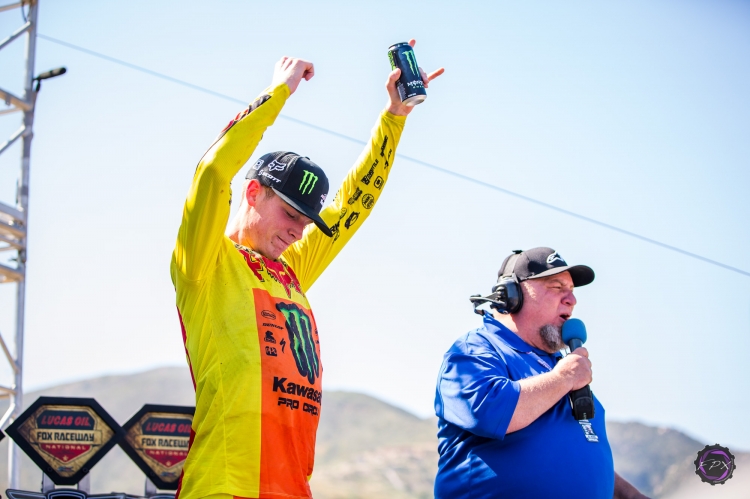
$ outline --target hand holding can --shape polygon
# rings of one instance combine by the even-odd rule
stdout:
[[[434,79],[443,74],[445,68],[440,68],[428,74],[418,66],[413,48],[417,42],[412,38],[408,43],[395,44],[389,48],[389,58],[392,70],[386,83],[386,88],[389,95],[389,101],[386,107],[387,111],[395,115],[405,116],[410,114],[416,104],[423,102],[426,97],[425,89],[429,87],[429,83]]]
[[[421,103],[426,99],[426,92],[418,64],[417,63],[413,48],[408,42],[403,42],[392,45],[388,50],[388,55],[392,70],[397,68],[402,71],[396,83],[396,87],[400,98],[403,104],[411,107]]]

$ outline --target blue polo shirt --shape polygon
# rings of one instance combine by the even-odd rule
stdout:
[[[605,429],[605,410],[594,396],[596,416],[588,421],[575,421],[566,395],[528,427],[505,435],[517,404],[520,392],[519,380],[551,371],[562,354],[549,354],[531,346],[497,321],[489,314],[485,314],[483,327],[470,332],[458,339],[446,354],[438,378],[435,405],[438,418],[439,462],[435,486],[435,499],[538,498],[612,499],[614,490],[614,470],[612,456]]]

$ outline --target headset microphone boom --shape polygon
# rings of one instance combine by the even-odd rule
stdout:
[[[577,390],[574,390],[569,393],[569,399],[575,420],[594,419],[595,411],[592,392],[589,385],[587,385]],[[571,352],[580,347],[584,344],[587,338],[587,333],[584,323],[578,319],[573,318],[565,321],[562,327],[562,339],[568,346]]]

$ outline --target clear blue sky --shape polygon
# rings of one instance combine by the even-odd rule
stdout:
[[[446,73],[430,88],[428,100],[411,115],[398,152],[749,271],[750,153],[750,3],[738,1],[492,2],[232,2],[165,1],[57,2],[41,0],[40,32],[249,102],[269,83],[274,61],[286,54],[314,61],[316,78],[300,87],[283,113],[364,141],[385,101],[386,47],[414,36],[418,61],[428,70],[445,65]],[[431,415],[435,378],[444,352],[457,337],[480,323],[466,297],[489,290],[503,257],[516,247],[553,246],[570,262],[592,265],[598,279],[578,292],[576,315],[587,323],[595,377],[593,387],[611,418],[677,427],[708,443],[750,450],[750,363],[750,277],[726,270],[398,158],[395,170],[374,215],[309,293],[321,331],[326,389],[363,390],[424,416]],[[44,40],[38,40],[37,73],[64,64],[69,74],[45,84],[39,97],[32,163],[26,376],[28,389],[108,373],[130,372],[163,365],[185,365],[168,266],[185,195],[198,159],[240,105],[149,76]],[[325,168],[335,186],[358,155],[361,146],[281,119],[267,133],[256,155],[281,148],[306,154]],[[19,151],[17,147],[0,156],[0,200],[12,203]],[[20,45],[0,55],[0,87],[20,90]],[[12,331],[12,286],[0,286],[0,332]],[[3,34],[22,24],[19,10],[0,14]],[[0,131],[7,136],[18,126],[19,115],[0,117]]]

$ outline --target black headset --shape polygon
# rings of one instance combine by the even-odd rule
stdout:
[[[520,283],[514,271],[516,262],[523,250],[514,250],[513,254],[507,258],[504,266],[500,271],[497,284],[493,286],[491,294],[484,297],[480,295],[473,295],[469,298],[474,306],[474,312],[480,315],[484,315],[485,311],[478,307],[485,303],[489,303],[490,308],[494,309],[503,314],[508,314],[517,313],[522,308],[523,302],[523,296]]]

